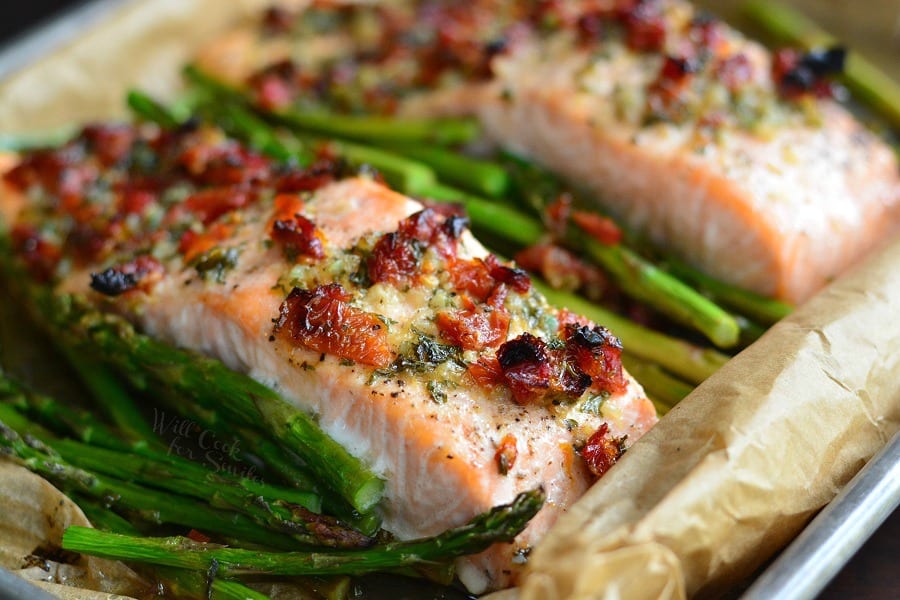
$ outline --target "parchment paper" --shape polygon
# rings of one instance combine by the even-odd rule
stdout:
[[[557,525],[532,554],[523,588],[501,595],[536,600],[604,598],[674,598],[717,595],[752,573],[791,538],[889,438],[900,424],[900,247],[899,240],[870,261],[838,281],[742,353],[671,412],[620,461]],[[0,85],[0,131],[7,133],[45,131],[79,121],[123,115],[123,91],[132,84],[165,97],[179,86],[178,68],[206,40],[268,1],[157,0],[130,4],[82,39]]]

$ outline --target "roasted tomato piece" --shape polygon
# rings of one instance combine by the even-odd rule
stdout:
[[[496,353],[504,378],[512,393],[514,400],[520,404],[526,404],[542,397],[550,389],[553,371],[547,346],[544,341],[526,332],[520,336],[503,344]]]
[[[333,283],[308,290],[294,288],[281,305],[274,329],[274,334],[282,334],[300,346],[369,365],[384,368],[390,364],[393,357],[387,338],[387,332],[383,323],[377,316],[349,305],[350,296],[340,284]]]
[[[82,138],[86,140],[90,149],[99,159],[102,164],[108,167],[114,165],[127,157],[136,136],[136,132],[132,126],[125,124],[93,124],[85,127],[82,132]]]
[[[580,451],[582,457],[593,475],[598,478],[605,474],[621,456],[623,452],[623,440],[610,438],[608,425],[604,422],[589,438]]]
[[[316,259],[320,259],[324,257],[323,235],[311,220],[299,214],[287,219],[279,219],[274,222],[271,233],[272,240],[281,245],[288,257],[303,256]]]
[[[621,360],[622,344],[609,330],[600,326],[589,327],[585,326],[569,325],[566,329],[566,350],[567,358],[581,371],[591,377],[593,389],[613,393],[623,392],[628,385],[622,367]]]
[[[503,309],[481,308],[472,307],[458,310],[439,312],[436,317],[436,324],[443,338],[449,342],[466,350],[474,350],[478,351],[498,346],[507,336],[510,318],[507,312]]]
[[[36,229],[25,225],[17,224],[12,230],[10,234],[13,252],[21,258],[29,272],[38,280],[44,282],[51,279],[62,256],[61,249],[56,245],[51,243],[40,236]]]
[[[216,187],[198,191],[191,195],[183,202],[182,207],[198,217],[204,225],[208,225],[223,215],[243,207],[249,203],[251,196],[249,192],[229,187]]]
[[[517,446],[517,441],[515,436],[511,434],[506,434],[499,443],[494,457],[498,468],[498,472],[502,475],[507,475],[514,465],[518,455]]]

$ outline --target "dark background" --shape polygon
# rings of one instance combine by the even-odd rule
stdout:
[[[820,598],[827,600],[876,600],[900,598],[900,512],[895,512],[827,588]],[[84,0],[5,0],[0,7],[0,45],[24,34],[29,27],[38,26],[63,10],[85,3]]]

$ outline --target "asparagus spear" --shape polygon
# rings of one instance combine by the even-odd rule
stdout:
[[[693,388],[688,384],[672,376],[656,364],[650,363],[628,354],[622,354],[622,364],[641,384],[654,404],[659,415],[663,416],[673,407],[691,392]]]
[[[458,152],[439,147],[416,144],[389,144],[388,149],[423,163],[431,167],[439,178],[449,183],[476,194],[481,194],[493,198],[503,198],[512,187],[512,181],[508,172],[500,165],[489,161],[472,158]]]
[[[334,519],[317,515],[311,511],[319,510],[319,498],[313,494],[292,490],[276,490],[266,485],[242,479],[220,476],[207,470],[200,465],[164,456],[155,458],[96,448],[73,440],[56,439],[39,425],[30,422],[8,405],[0,404],[0,420],[12,429],[30,435],[65,462],[86,472],[120,481],[158,489],[182,496],[194,497],[214,507],[242,513],[263,527],[290,535],[300,543],[337,547],[360,547],[369,545],[371,539],[336,523]],[[276,494],[268,497],[259,494],[260,491]]]
[[[404,143],[431,143],[443,145],[460,144],[471,141],[480,135],[480,128],[477,121],[468,118],[412,119],[389,117],[355,116],[324,112],[310,112],[288,109],[270,114],[281,122],[301,130],[327,136],[363,141],[377,140]],[[193,84],[220,98],[246,103],[246,98],[243,93],[208,76],[195,66],[189,65],[184,70],[185,77]]]
[[[204,506],[191,499],[123,482],[77,468],[57,455],[52,449],[33,437],[23,438],[11,427],[0,419],[0,453],[12,458],[30,470],[44,477],[69,492],[74,492],[136,515],[142,520],[157,524],[170,523],[217,533],[224,536],[264,545],[286,548],[297,546],[296,542],[290,538],[262,528],[243,515],[219,510]]]
[[[116,450],[125,451],[132,449],[132,445],[124,441],[104,424],[97,420],[90,412],[78,410],[60,403],[48,396],[37,394],[17,383],[0,370],[0,401],[15,407],[18,411],[32,419],[36,419],[55,433],[72,436],[82,442]]]
[[[359,512],[368,512],[380,499],[384,483],[358,460],[320,430],[312,418],[292,407],[275,392],[245,375],[232,371],[218,361],[174,348],[134,331],[132,326],[119,317],[99,313],[70,296],[55,296],[48,293],[37,299],[47,320],[74,343],[88,347],[105,361],[114,366],[136,387],[145,389],[149,378],[168,388],[174,393],[189,397],[208,410],[221,412],[230,422],[251,424],[259,423],[284,446],[301,457],[316,477],[338,492]]]
[[[116,378],[115,374],[83,353],[61,344],[56,344],[72,366],[93,397],[94,401],[100,404],[106,414],[110,417],[122,436],[135,446],[159,446],[157,437],[150,426]]]
[[[432,538],[401,542],[393,542],[363,550],[351,551],[268,553],[194,542],[186,538],[138,538],[102,532],[85,527],[69,527],[64,535],[62,545],[67,550],[104,557],[193,569],[207,569],[215,560],[220,576],[232,576],[254,574],[279,575],[320,575],[357,574],[428,564],[482,551],[494,543],[512,541],[543,505],[543,490],[521,493],[511,504],[496,507],[460,527],[449,530]]]
[[[203,573],[170,567],[155,566],[151,568],[146,567],[139,569],[142,574],[163,584],[167,591],[176,598],[187,598],[221,600],[268,600],[268,596],[259,593],[238,582],[215,578],[209,579]],[[76,496],[74,499],[94,527],[101,530],[124,535],[139,536],[140,532],[132,526],[129,522],[113,512],[87,499]]]
[[[834,45],[838,40],[805,16],[784,4],[770,0],[748,0],[743,3],[742,10],[747,17],[782,42],[799,45],[808,50]],[[847,57],[843,75],[843,80],[859,99],[868,104],[890,121],[894,127],[900,127],[900,85],[872,62],[855,52],[850,52]]]
[[[147,95],[133,90],[128,92],[126,99],[127,104],[132,111],[138,115],[165,128],[173,128],[177,127],[181,124],[177,118],[163,105]]]
[[[766,325],[771,325],[792,313],[793,307],[787,303],[770,298],[730,285],[707,275],[672,257],[667,257],[663,262],[663,267],[680,279],[693,284],[716,301],[742,315]]]
[[[687,285],[620,244],[608,245],[596,241],[573,226],[569,228],[565,242],[580,249],[609,273],[626,294],[658,310],[677,322],[688,326],[702,333],[717,346],[726,348],[734,346],[739,341],[740,327],[734,317]]]

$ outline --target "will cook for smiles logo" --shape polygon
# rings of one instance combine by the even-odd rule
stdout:
[[[238,477],[261,481],[255,465],[248,463],[238,438],[223,439],[215,431],[203,428],[195,422],[154,408],[153,413],[153,432],[167,440],[169,454],[178,456],[205,464],[216,473],[223,473]]]

